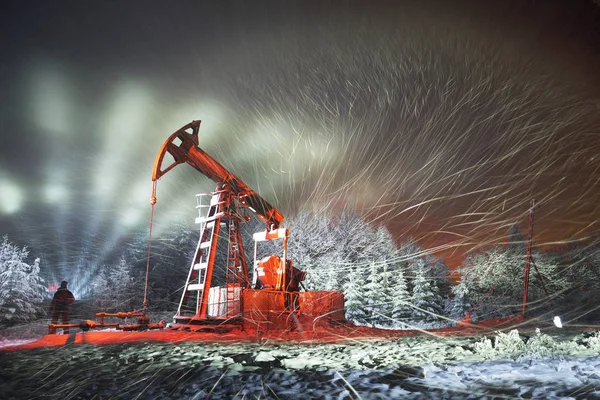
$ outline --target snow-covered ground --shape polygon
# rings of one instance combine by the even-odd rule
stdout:
[[[301,345],[264,343],[228,345],[202,345],[190,343],[96,346],[70,346],[13,352],[0,352],[0,398],[59,398],[63,399],[88,398],[169,398],[212,399],[247,398],[299,399],[320,398],[342,399],[349,398],[375,399],[400,398],[600,398],[600,333],[552,336],[538,333],[525,338],[514,331],[493,338],[435,337],[407,337],[397,340],[358,341],[341,344]]]

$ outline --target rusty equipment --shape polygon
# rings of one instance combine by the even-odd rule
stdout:
[[[302,324],[311,324],[343,319],[343,294],[339,292],[300,292],[300,285],[305,276],[304,272],[292,266],[292,261],[287,259],[287,243],[290,230],[280,227],[285,216],[241,180],[199,147],[198,131],[201,123],[198,119],[186,125],[175,132],[164,142],[156,158],[152,175],[153,186],[151,200],[152,210],[151,214],[147,269],[149,268],[152,221],[156,199],[157,180],[178,165],[185,162],[217,183],[216,191],[197,195],[197,208],[199,215],[195,222],[200,224],[200,236],[174,320],[175,329],[198,330],[212,324],[240,324],[247,328],[270,327],[277,329],[290,329]],[[251,210],[265,225],[265,230],[254,234],[254,262],[250,279],[239,225],[250,220],[250,216],[239,212],[245,209]],[[227,264],[220,266],[225,272],[224,287],[212,286],[218,241],[227,241]],[[261,241],[282,241],[282,254],[258,259],[258,245]],[[172,158],[172,163],[163,166],[167,158]]]
[[[87,331],[91,329],[114,328],[118,330],[129,331],[136,331],[154,329],[161,329],[165,327],[165,323],[161,321],[157,323],[150,323],[150,319],[146,316],[145,312],[132,311],[134,312],[120,312],[114,313],[100,312],[96,313],[96,317],[99,318],[99,322],[90,320],[86,320],[76,324],[49,324],[49,334],[55,334],[58,328],[59,329],[79,328],[83,331]],[[121,319],[132,318],[138,317],[138,323],[132,324],[106,323],[104,319],[107,317],[113,317]]]

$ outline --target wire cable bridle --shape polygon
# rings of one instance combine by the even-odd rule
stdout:
[[[146,313],[147,307],[147,292],[148,286],[149,268],[151,252],[151,240],[152,236],[153,222],[154,208],[157,201],[156,197],[156,193],[157,181],[153,181],[152,194],[150,199],[151,209],[151,214],[149,224],[149,234],[147,250],[147,258],[146,271],[144,292],[143,307],[144,314]]]

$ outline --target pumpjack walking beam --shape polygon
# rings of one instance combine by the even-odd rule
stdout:
[[[155,182],[176,166],[182,163],[187,163],[203,174],[219,184],[225,184],[229,186],[232,195],[238,198],[243,205],[249,208],[262,220],[267,224],[267,230],[278,229],[284,218],[281,213],[248,186],[239,178],[228,170],[198,146],[198,133],[201,121],[195,120],[176,131],[167,139],[161,148],[155,162],[152,179]],[[168,153],[175,159],[173,163],[163,168],[164,157]],[[152,196],[155,200],[155,192]]]

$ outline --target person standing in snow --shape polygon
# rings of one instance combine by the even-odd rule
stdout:
[[[68,309],[69,305],[75,301],[74,295],[67,288],[68,281],[62,281],[59,289],[55,293],[48,312],[52,314],[52,324],[56,324],[60,315],[63,324],[69,324],[69,318]],[[66,334],[70,330],[66,327],[63,331]]]

